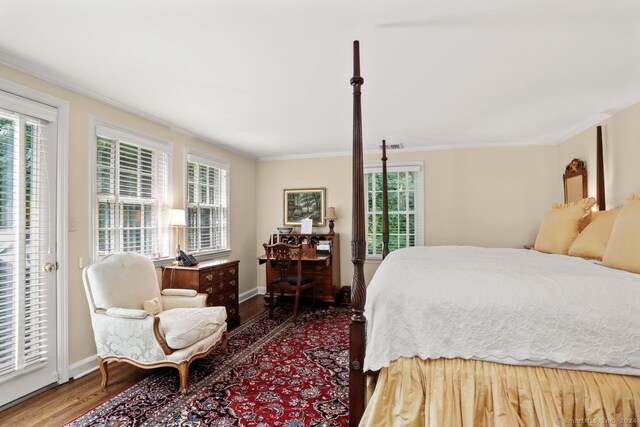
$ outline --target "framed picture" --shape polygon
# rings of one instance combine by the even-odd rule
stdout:
[[[324,226],[325,218],[325,188],[311,188],[309,189],[285,189],[283,198],[284,202],[284,225],[291,226],[300,226],[303,218],[312,218],[314,226]]]

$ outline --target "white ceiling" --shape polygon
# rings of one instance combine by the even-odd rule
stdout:
[[[205,138],[260,158],[349,151],[351,142],[351,110],[352,40],[361,40],[365,149],[375,149],[382,138],[409,148],[459,146],[556,143],[624,107],[640,100],[640,2],[636,0],[417,0],[220,0],[56,0],[0,0],[0,59],[26,68],[59,83],[88,91]]]

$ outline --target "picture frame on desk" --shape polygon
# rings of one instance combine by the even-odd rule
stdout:
[[[326,199],[326,188],[308,188],[306,189],[285,189],[283,195],[283,224],[289,226],[301,226],[303,218],[310,218],[313,220],[313,226],[324,226],[325,221]]]

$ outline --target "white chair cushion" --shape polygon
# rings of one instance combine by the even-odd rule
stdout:
[[[169,347],[176,350],[185,348],[211,335],[225,323],[226,319],[226,311],[225,307],[204,307],[200,308],[177,308],[161,312],[156,316],[160,318],[160,331]]]
[[[166,295],[162,295],[162,306],[163,310],[168,310],[176,308],[202,308],[207,306],[206,302],[207,300],[207,294],[200,293],[195,296],[191,297],[177,296]]]

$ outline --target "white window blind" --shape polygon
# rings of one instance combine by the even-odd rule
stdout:
[[[49,280],[41,269],[56,242],[50,231],[50,221],[55,221],[55,200],[51,200],[50,191],[55,182],[50,183],[48,174],[50,153],[47,141],[50,136],[56,134],[56,110],[48,106],[0,92],[0,104],[8,109],[0,109],[0,378],[17,375],[43,364],[50,358],[48,340],[55,340],[55,336],[51,337],[48,327],[52,322],[50,302],[54,296],[50,294]]]
[[[95,208],[95,227],[94,236],[96,258],[100,259],[110,254],[120,252],[130,252],[139,253],[155,259],[169,256],[168,231],[165,215],[167,210],[169,186],[168,180],[169,166],[169,148],[137,135],[130,135],[120,130],[98,125],[96,129]]]
[[[389,218],[389,251],[405,247],[418,246],[423,245],[423,178],[422,165],[416,164],[409,164],[405,165],[388,165],[387,170]],[[373,258],[382,256],[382,200],[382,167],[366,166],[365,171],[365,192],[366,198],[365,205],[367,236],[367,256]]]
[[[229,248],[228,190],[228,180],[229,168],[228,163],[189,153],[187,157],[186,173],[187,189],[187,251],[194,252],[225,250]]]

